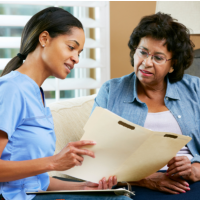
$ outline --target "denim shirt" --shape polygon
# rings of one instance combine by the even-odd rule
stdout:
[[[193,76],[184,74],[182,80],[175,83],[170,83],[167,77],[167,88],[164,100],[165,105],[170,111],[173,115],[177,121],[181,129],[183,135],[192,137],[192,139],[187,145],[191,153],[194,156],[190,163],[200,162],[200,78]],[[148,111],[148,107],[145,103],[140,101],[137,95],[137,78],[134,72],[130,74],[119,78],[110,80],[103,84],[96,98],[92,111],[93,112],[94,108],[97,106],[105,108],[122,117],[132,122],[141,126],[144,126]]]

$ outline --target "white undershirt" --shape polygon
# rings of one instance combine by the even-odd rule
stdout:
[[[147,116],[144,126],[144,127],[153,131],[165,132],[169,132],[179,134],[183,135],[182,134],[182,132],[179,126],[179,125],[174,117],[171,113],[170,111],[163,111],[165,112],[152,113],[148,113]],[[185,145],[177,154],[177,156],[187,156],[190,161],[193,157],[190,152],[188,148]],[[166,170],[168,169],[167,165],[160,170]]]

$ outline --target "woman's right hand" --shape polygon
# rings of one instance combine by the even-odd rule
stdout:
[[[143,178],[145,186],[146,187],[150,189],[155,190],[156,190],[173,194],[185,193],[185,192],[190,190],[189,185],[186,181],[182,180],[179,176],[173,176],[169,177],[164,173],[157,172],[159,173],[155,173],[144,179]]]
[[[89,150],[85,149],[80,149],[80,147],[82,147],[86,145],[94,145],[97,143],[93,141],[81,140],[83,141],[72,142],[68,143],[68,145],[62,149],[59,153],[53,156],[53,160],[52,165],[53,171],[62,171],[67,170],[75,166],[80,166],[82,163],[84,159],[83,158],[81,155],[87,155],[91,157],[95,158],[95,156],[93,152]]]

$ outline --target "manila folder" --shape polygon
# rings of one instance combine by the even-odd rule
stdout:
[[[88,156],[83,156],[84,160],[81,166],[76,166],[61,173],[74,177],[85,180],[98,183],[98,181],[104,177],[107,179],[111,176],[116,175],[119,182],[124,181],[138,181],[154,173],[163,167],[175,156],[177,152],[189,142],[192,139],[188,136],[164,132],[155,132],[135,124],[107,110],[97,106],[84,127],[84,134],[80,140],[92,140],[98,143],[95,145],[87,146],[83,147],[90,150],[95,153],[95,159]]]

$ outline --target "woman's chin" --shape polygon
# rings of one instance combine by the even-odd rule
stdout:
[[[153,80],[153,76],[148,76],[138,75],[137,77],[140,82],[143,83],[148,84],[146,83],[151,83]]]
[[[56,78],[61,79],[62,79],[62,80],[66,78],[68,74],[67,73],[63,73],[63,74],[58,75],[60,76],[55,76]]]
[[[66,78],[68,76],[66,75],[62,77],[59,79],[63,79],[62,80]]]

